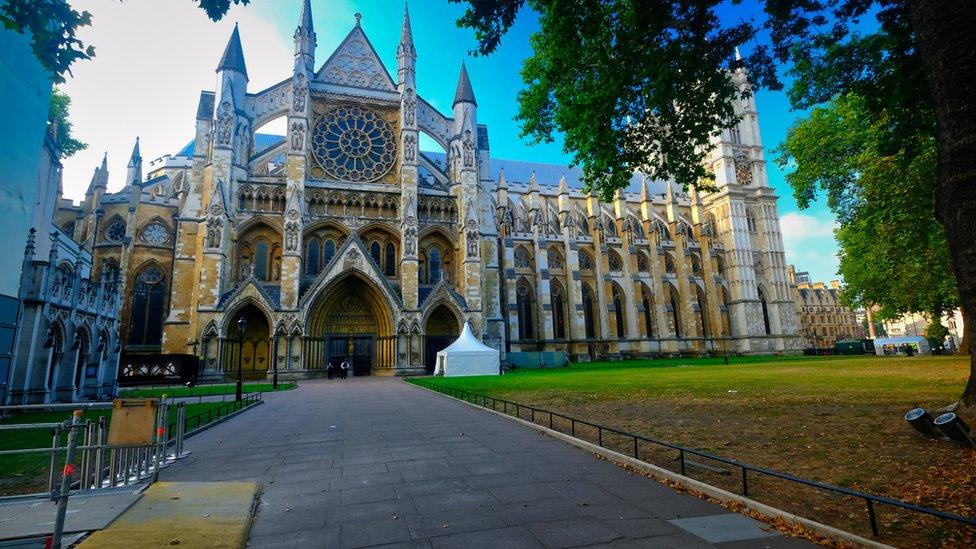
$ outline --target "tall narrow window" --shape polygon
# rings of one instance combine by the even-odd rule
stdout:
[[[381,246],[379,242],[375,241],[370,245],[370,254],[376,265],[382,269],[382,259]]]
[[[528,283],[523,279],[517,284],[517,302],[519,329],[519,338],[522,340],[529,340],[534,338],[534,330],[532,308],[532,290]]]
[[[679,300],[677,292],[674,287],[669,285],[670,295],[670,305],[674,327],[675,337],[680,338],[682,337],[680,312],[679,309]]]
[[[551,287],[551,302],[553,317],[553,329],[554,337],[558,339],[563,339],[566,337],[565,332],[565,317],[563,293],[562,288],[558,281],[553,280]]]
[[[584,319],[586,336],[589,340],[595,337],[595,325],[593,307],[594,305],[592,292],[587,284],[584,283],[582,289],[582,298],[584,309]]]
[[[47,342],[45,343],[45,347],[50,347],[49,361],[47,371],[47,387],[50,391],[55,388],[55,379],[57,370],[63,355],[63,335],[58,325],[52,325],[49,331],[49,337]]]
[[[128,343],[132,345],[158,345],[161,341],[163,308],[164,304],[164,276],[161,269],[153,265],[144,269],[137,275],[132,294],[132,304],[130,320],[130,335]]]
[[[760,288],[759,292],[759,296],[762,312],[765,332],[767,335],[771,334],[770,318],[768,310],[767,301],[763,291]]]
[[[649,338],[652,337],[653,331],[653,310],[652,301],[650,298],[650,294],[646,287],[642,283],[641,288],[644,321],[645,327],[645,336]]]
[[[709,337],[712,335],[708,319],[707,300],[703,291],[699,288],[697,291],[697,299],[699,307],[700,320],[702,332],[702,336]]]
[[[87,334],[83,330],[79,330],[76,334],[76,338],[78,339],[77,352],[74,374],[74,386],[76,389],[80,388],[83,377],[86,364],[89,346]]]
[[[619,340],[625,338],[625,330],[624,299],[620,288],[615,283],[612,288],[612,296],[615,315],[617,336]]]
[[[385,272],[386,276],[391,277],[396,276],[397,269],[396,254],[394,243],[387,243],[385,253]]]
[[[268,262],[269,260],[268,245],[265,241],[260,241],[255,245],[255,250],[253,270],[254,277],[258,280],[263,281],[268,280]]]
[[[441,266],[441,256],[439,248],[435,247],[430,249],[429,260],[429,274],[430,278],[429,283],[433,284],[439,281],[442,277]]]
[[[317,240],[311,240],[308,245],[308,249],[306,270],[306,274],[311,275],[318,273],[319,269],[319,244]]]
[[[331,239],[326,240],[324,245],[323,262],[323,266],[328,265],[331,261],[335,253],[335,242]]]

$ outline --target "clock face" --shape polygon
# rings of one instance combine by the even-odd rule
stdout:
[[[163,224],[155,220],[144,228],[142,234],[142,240],[147,243],[159,245],[164,244],[169,240],[169,231]]]
[[[736,182],[741,185],[749,185],[752,181],[752,170],[747,156],[743,150],[736,150],[733,157],[734,162]]]
[[[313,158],[329,178],[345,181],[370,182],[379,180],[391,170],[396,160],[396,143],[391,125],[377,113],[364,108],[340,106],[329,111],[319,117],[313,126],[311,138],[311,150]]]
[[[120,242],[125,236],[126,230],[125,223],[120,219],[115,219],[108,225],[106,232],[106,239],[111,242]]]

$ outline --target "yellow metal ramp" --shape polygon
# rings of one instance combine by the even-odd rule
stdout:
[[[95,533],[79,546],[85,549],[114,548],[156,548],[174,546],[191,547],[195,549],[222,549],[241,548],[245,546],[257,496],[261,485],[253,482],[156,482],[145,491],[142,498],[105,529]]]

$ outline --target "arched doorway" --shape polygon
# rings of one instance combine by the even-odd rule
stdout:
[[[222,370],[226,379],[236,379],[239,366],[244,379],[265,379],[270,365],[270,328],[267,317],[258,307],[252,304],[247,304],[232,316],[226,330],[227,337],[222,347]],[[246,321],[244,333],[240,332],[239,323],[242,318]]]
[[[382,293],[374,284],[358,274],[352,274],[333,282],[321,292],[311,309],[304,344],[304,367],[310,371],[325,372],[329,363],[338,364],[347,359],[351,362],[354,375],[367,375],[377,368],[393,368],[396,354],[396,338],[393,332],[392,315],[389,304]]]
[[[424,366],[427,373],[433,373],[435,368],[436,354],[452,343],[459,336],[459,321],[450,308],[442,304],[436,307],[428,317],[424,328],[425,342]]]

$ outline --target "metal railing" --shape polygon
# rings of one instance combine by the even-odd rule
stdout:
[[[69,495],[138,484],[145,480],[156,481],[160,470],[187,454],[183,450],[185,437],[191,436],[219,419],[255,405],[262,401],[263,393],[249,393],[239,401],[229,401],[195,415],[186,417],[186,402],[175,402],[176,415],[174,421],[169,421],[169,409],[172,403],[167,397],[158,400],[152,443],[140,445],[108,445],[108,419],[102,415],[96,420],[81,420],[82,410],[111,409],[113,402],[25,405],[0,407],[0,411],[72,410],[72,418],[63,422],[12,424],[0,425],[0,431],[15,431],[49,429],[53,432],[51,447],[0,450],[0,456],[50,453],[48,477],[48,493],[58,504],[50,547],[60,548]],[[65,459],[60,476],[56,472],[62,451]],[[61,447],[61,437],[67,432],[67,444]]]
[[[447,387],[428,378],[418,377],[406,381],[433,391],[486,408],[545,426],[552,430],[565,433],[554,422],[554,418],[569,423],[569,434],[579,439],[577,426],[584,426],[597,431],[596,444],[602,448],[617,451],[604,444],[605,434],[611,434],[632,441],[632,449],[628,448],[634,459],[641,460],[639,443],[645,443],[678,452],[677,460],[680,464],[680,472],[684,477],[689,466],[703,466],[686,459],[688,455],[702,458],[736,468],[740,471],[741,494],[749,498],[749,474],[770,477],[813,488],[820,491],[859,499],[864,502],[872,536],[876,540],[880,535],[875,505],[880,504],[918,514],[926,515],[976,528],[976,518],[968,517],[924,507],[892,498],[874,495],[847,488],[832,485],[757,466],[653,438],[631,433],[544,409],[452,387]],[[536,420],[538,415],[543,423]]]

